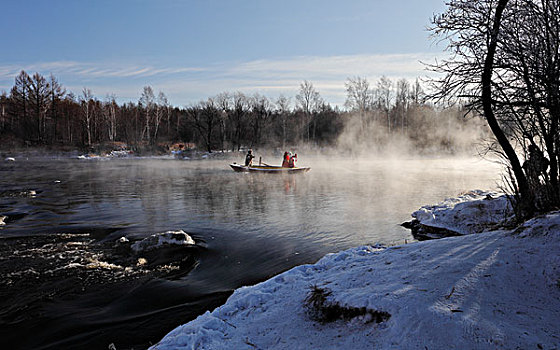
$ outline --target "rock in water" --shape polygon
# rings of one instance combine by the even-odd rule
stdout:
[[[146,238],[131,245],[131,247],[135,252],[139,252],[152,250],[167,246],[188,246],[195,245],[195,241],[186,233],[182,229],[177,231],[169,231],[161,233],[157,233]]]
[[[129,241],[126,237],[122,236],[124,237],[119,238],[116,242],[121,244],[128,243]]]

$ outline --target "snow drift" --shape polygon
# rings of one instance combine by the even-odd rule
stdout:
[[[427,205],[414,212],[412,215],[421,225],[443,229],[454,232],[458,234],[469,234],[482,232],[497,228],[504,222],[510,220],[513,214],[510,204],[506,195],[502,193],[478,190],[474,190],[454,198],[449,198],[435,205]]]

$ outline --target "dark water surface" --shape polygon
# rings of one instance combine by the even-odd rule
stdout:
[[[76,159],[19,158],[14,162],[0,161],[0,217],[6,216],[0,229],[0,340],[4,349],[108,348],[112,343],[116,349],[143,349],[156,342],[170,330],[223,303],[235,288],[259,282],[297,265],[314,262],[326,254],[361,245],[377,243],[394,244],[412,240],[411,233],[397,225],[410,219],[410,213],[420,207],[472,189],[495,189],[500,176],[497,165],[476,159],[370,160],[302,160],[300,165],[313,167],[308,174],[287,175],[234,173],[224,160],[126,159],[83,160]],[[194,238],[196,246],[136,253],[115,241],[124,236],[132,242],[169,230],[183,230]]]

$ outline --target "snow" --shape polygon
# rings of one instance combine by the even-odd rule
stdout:
[[[127,157],[130,155],[130,151],[124,150],[113,150],[106,156],[111,157],[116,157],[118,158],[123,157]]]
[[[510,220],[512,213],[511,207],[506,196],[502,193],[478,190],[474,190],[454,198],[449,198],[438,204],[424,206],[411,215],[422,224],[427,226],[446,229],[461,234],[469,234],[491,230],[498,227],[502,222]]]
[[[373,349],[554,349],[560,346],[560,211],[533,219],[514,230],[503,229],[385,248],[364,246],[326,256],[315,264],[299,266],[257,285],[238,289],[223,306],[171,331],[153,349]],[[486,225],[477,225],[476,214],[484,222],[495,214],[485,215],[480,208],[497,212],[506,210],[505,196],[489,200],[484,192],[474,192],[438,205],[423,208],[426,216],[416,214],[417,218],[465,233],[473,231],[473,225],[486,230]],[[368,322],[369,317],[358,317],[326,323],[313,319],[305,306],[305,301],[313,286],[329,290],[328,301],[339,305],[389,313],[391,318],[381,323]]]

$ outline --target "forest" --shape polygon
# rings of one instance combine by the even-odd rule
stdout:
[[[241,92],[224,92],[184,107],[171,106],[164,91],[156,93],[151,86],[143,87],[138,101],[118,104],[116,95],[108,95],[100,100],[89,88],[83,88],[79,95],[65,89],[55,76],[45,77],[39,73],[29,74],[22,70],[15,78],[14,84],[9,93],[3,92],[0,97],[0,145],[4,148],[31,147],[51,147],[93,150],[95,145],[123,143],[132,149],[156,150],[174,143],[182,143],[206,152],[237,150],[249,147],[283,148],[305,145],[320,147],[335,147],[354,152],[383,148],[396,140],[405,141],[412,149],[429,152],[438,151],[457,152],[467,148],[472,150],[472,142],[488,132],[481,118],[467,113],[461,106],[441,108],[429,102],[419,78],[412,82],[405,79],[395,81],[383,76],[372,86],[367,79],[359,77],[348,78],[345,85],[347,95],[344,107],[333,106],[322,97],[311,81],[302,81],[295,97],[282,96],[272,99],[258,93],[249,95]]]

